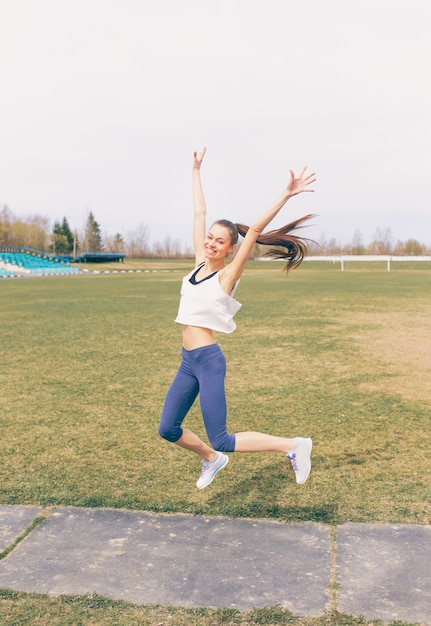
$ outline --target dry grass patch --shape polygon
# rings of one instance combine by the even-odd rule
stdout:
[[[393,311],[384,315],[373,313],[363,314],[349,321],[362,327],[361,332],[352,336],[356,343],[363,359],[371,363],[373,368],[378,368],[382,371],[386,372],[387,376],[378,382],[371,382],[363,383],[362,388],[366,391],[374,391],[378,389],[396,395],[401,395],[405,400],[431,402],[431,315],[426,316],[422,313]]]

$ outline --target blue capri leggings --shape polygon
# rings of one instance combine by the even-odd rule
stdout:
[[[226,362],[223,352],[217,343],[188,351],[182,347],[182,361],[165,399],[159,430],[160,437],[172,442],[176,442],[182,437],[182,423],[199,393],[201,409],[205,427],[210,443],[216,451],[233,452],[235,448],[235,434],[227,434],[226,423],[227,410],[224,381],[226,372]]]

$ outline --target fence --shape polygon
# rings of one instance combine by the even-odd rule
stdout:
[[[422,262],[424,261],[431,262],[431,256],[402,256],[380,255],[334,255],[332,256],[310,256],[305,258],[306,261],[325,261],[334,263],[340,263],[342,273],[344,269],[345,262],[356,262],[360,261],[365,262],[382,262],[386,263],[386,268],[389,273],[391,270],[391,263],[403,261],[406,262]]]

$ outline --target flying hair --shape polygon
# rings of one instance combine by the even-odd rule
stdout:
[[[291,269],[295,269],[301,264],[308,252],[308,243],[314,241],[308,238],[298,236],[292,232],[304,227],[304,223],[316,215],[308,214],[277,229],[264,233],[260,233],[257,239],[257,243],[268,246],[279,246],[276,248],[272,248],[265,252],[264,256],[276,259],[287,259],[287,264],[283,269],[288,273]],[[235,223],[239,233],[243,238],[249,229],[247,225]]]

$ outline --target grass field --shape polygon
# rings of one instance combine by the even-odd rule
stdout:
[[[287,521],[314,520],[330,523],[349,521],[378,521],[426,524],[430,522],[430,390],[431,272],[403,269],[388,273],[378,268],[360,268],[342,273],[334,266],[305,264],[286,280],[278,264],[254,263],[246,272],[236,295],[244,305],[237,317],[238,330],[232,335],[218,337],[228,360],[227,388],[230,431],[254,429],[285,435],[307,434],[314,438],[313,474],[306,486],[297,487],[283,458],[276,454],[235,455],[227,470],[203,493],[194,487],[200,464],[195,456],[159,439],[157,427],[164,396],[180,360],[180,328],[172,321],[176,313],[179,285],[185,267],[169,264],[148,273],[5,281],[0,284],[2,441],[0,502],[6,504],[65,504],[282,519]],[[194,407],[186,423],[205,437],[198,406]]]
[[[19,593],[7,590],[0,590],[0,618],[6,624],[13,626],[26,626],[30,624],[40,626],[261,626],[383,626],[382,620],[370,620],[361,616],[357,617],[333,612],[321,617],[298,618],[288,611],[280,607],[257,608],[245,613],[230,608],[222,609],[209,609],[205,608],[187,609],[179,607],[141,606],[122,601],[116,601],[96,596],[61,596],[55,599],[44,595]],[[416,624],[410,624],[397,620],[391,622],[385,626],[420,626]]]
[[[281,519],[290,522],[310,520],[336,525],[346,521],[430,524],[431,510],[430,412],[431,408],[431,275],[429,264],[397,264],[389,274],[383,264],[351,264],[345,272],[330,264],[305,263],[286,279],[277,263],[250,263],[236,294],[243,306],[236,318],[238,329],[233,335],[218,337],[228,361],[227,388],[230,431],[254,429],[277,434],[314,437],[313,472],[306,485],[298,487],[284,458],[276,454],[234,454],[227,469],[203,492],[194,487],[200,470],[198,458],[158,438],[157,428],[164,396],[180,361],[180,328],[174,323],[181,277],[191,266],[191,261],[149,262],[140,273],[89,275],[63,278],[0,281],[1,421],[2,429],[0,503],[118,507],[142,510]],[[189,613],[178,624],[249,623],[338,624],[334,621],[287,621],[286,615],[273,622],[262,613],[257,621],[244,617],[206,613],[206,621]],[[205,438],[198,406],[188,416],[186,424]],[[14,605],[35,604],[31,596],[19,595],[2,599]],[[98,621],[81,623],[154,623],[155,621]],[[366,624],[352,619],[339,624]],[[56,600],[39,600],[56,607]]]

